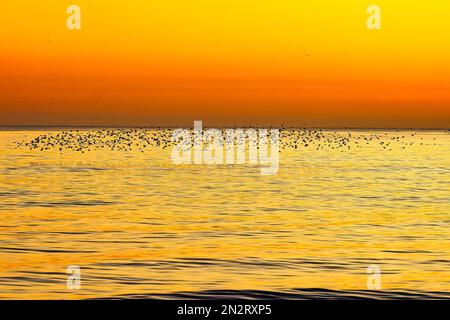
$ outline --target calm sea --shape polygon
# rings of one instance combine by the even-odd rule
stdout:
[[[351,297],[450,297],[450,133],[443,131],[326,131],[320,148],[315,141],[281,150],[279,174],[262,176],[258,167],[250,165],[174,165],[171,161],[171,148],[148,147],[143,150],[113,150],[106,148],[82,152],[52,148],[44,150],[18,146],[16,142],[29,141],[41,135],[56,134],[60,131],[38,130],[0,130],[0,299],[51,299],[160,297],[171,298],[186,296],[195,298],[228,297],[346,298]],[[67,266],[80,266],[82,287],[76,291],[67,287]],[[367,290],[368,266],[379,266],[381,290]],[[348,137],[350,149],[336,146],[339,136]],[[282,139],[298,139],[300,131]]]

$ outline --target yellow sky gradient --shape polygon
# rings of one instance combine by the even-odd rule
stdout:
[[[127,1],[101,0],[43,1],[8,0],[2,2],[0,10],[0,97],[1,125],[191,125],[194,119],[203,120],[206,125],[278,124],[338,127],[450,127],[450,1],[375,1],[351,0],[335,1],[265,0]],[[382,10],[382,30],[369,30],[366,26],[367,6],[377,4]],[[69,30],[66,26],[66,7],[76,3],[81,9],[81,30]]]

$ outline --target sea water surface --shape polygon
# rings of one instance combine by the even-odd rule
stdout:
[[[176,165],[171,162],[171,148],[149,148],[145,150],[93,150],[85,152],[31,149],[17,146],[17,142],[30,140],[40,135],[58,132],[50,129],[32,130],[0,130],[0,299],[19,299],[143,298],[203,298],[226,297],[331,298],[450,297],[450,133],[443,131],[371,131],[331,132],[336,135],[359,137],[358,141],[375,134],[382,138],[359,147],[351,140],[352,148],[289,148],[281,152],[279,173],[265,177],[256,166],[248,165]],[[378,265],[381,271],[381,290],[367,290],[367,266]],[[81,267],[81,289],[67,289],[67,267],[72,265]],[[384,148],[380,141],[396,141],[403,141]]]

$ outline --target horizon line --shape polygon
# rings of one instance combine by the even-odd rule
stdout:
[[[258,125],[249,125],[245,126],[203,126],[203,128],[217,128],[221,129],[246,128],[262,128],[285,129],[314,129],[337,130],[410,130],[433,131],[450,131],[450,128],[440,128],[418,127],[357,127],[347,126],[343,127],[337,126],[287,126],[279,125],[281,126],[274,125],[270,126]],[[162,126],[150,125],[143,126],[137,125],[0,125],[0,130],[7,129],[39,129],[37,128],[46,129],[62,129],[66,128],[71,129],[71,128],[82,129],[156,129],[190,128],[194,126],[174,126],[160,125]]]

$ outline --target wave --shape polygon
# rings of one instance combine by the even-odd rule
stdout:
[[[278,291],[250,290],[210,290],[195,292],[181,292],[165,294],[130,294],[111,297],[105,299],[145,299],[168,300],[216,300],[220,299],[231,300],[237,299],[254,300],[362,300],[414,300],[418,299],[423,300],[450,299],[450,293],[446,292],[406,291],[408,290],[388,290],[384,291],[380,290],[335,290],[315,288],[306,288],[302,289],[297,289]]]

